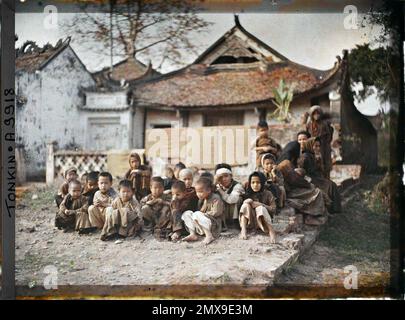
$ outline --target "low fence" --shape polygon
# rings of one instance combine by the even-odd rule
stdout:
[[[128,161],[129,154],[132,152],[138,152],[143,159],[144,154],[144,149],[123,150],[95,151],[85,150],[55,150],[54,144],[50,143],[48,145],[46,167],[46,182],[48,185],[52,184],[57,180],[63,179],[64,172],[71,167],[75,167],[79,176],[92,171],[108,171],[115,177],[122,177],[129,166]]]

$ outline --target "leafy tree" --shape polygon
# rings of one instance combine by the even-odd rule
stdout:
[[[81,12],[74,15],[73,19],[64,22],[63,27],[66,32],[72,34],[74,39],[79,41],[86,49],[111,56],[116,56],[124,58],[134,58],[138,53],[147,56],[152,55],[162,58],[156,67],[158,69],[167,61],[176,64],[183,62],[183,54],[196,53],[195,47],[190,41],[191,33],[201,33],[210,24],[196,15],[193,5],[194,1],[171,0],[167,1],[159,0],[154,1],[144,0],[115,0],[103,1],[92,1],[92,4],[86,3],[79,5]],[[95,2],[97,3],[97,13],[93,12]],[[100,44],[104,50],[100,51]]]

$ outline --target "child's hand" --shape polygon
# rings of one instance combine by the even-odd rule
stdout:
[[[251,205],[253,209],[254,209],[262,205],[261,203],[256,201],[252,201],[252,204]]]
[[[254,201],[251,199],[247,199],[243,201],[245,202],[244,203],[246,204],[250,204]]]

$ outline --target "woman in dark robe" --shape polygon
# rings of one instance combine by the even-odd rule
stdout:
[[[294,208],[305,215],[304,218],[304,223],[312,225],[319,225],[325,223],[328,212],[326,208],[324,196],[322,191],[306,180],[296,172],[290,160],[284,160],[277,165],[277,169],[283,174],[286,193],[287,197],[286,204]]]
[[[307,175],[311,178],[311,182],[320,189],[330,198],[331,202],[330,206],[328,206],[328,210],[332,213],[337,213],[341,211],[341,200],[339,191],[338,191],[336,183],[325,177],[326,175],[324,169],[321,152],[321,142],[318,137],[314,137],[309,139],[303,143],[302,153],[298,161],[298,165],[305,170]]]
[[[292,141],[288,143],[287,143],[285,147],[283,148],[281,153],[277,160],[277,163],[280,163],[285,160],[289,160],[294,167],[298,166],[297,165],[297,161],[300,156],[300,144],[296,141]]]

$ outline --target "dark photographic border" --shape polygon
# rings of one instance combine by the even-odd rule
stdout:
[[[403,51],[404,31],[404,1],[391,1],[390,5],[394,9],[396,22],[400,31],[398,39],[401,50],[400,59],[400,74],[402,81],[399,85],[398,110],[398,125],[395,132],[391,132],[390,147],[390,164],[389,168],[391,201],[390,206],[390,235],[391,239],[390,270],[390,284],[388,288],[380,285],[354,290],[346,290],[342,287],[328,286],[285,286],[281,287],[239,286],[203,286],[135,286],[61,286],[56,290],[46,290],[40,287],[32,289],[15,286],[15,189],[16,182],[15,147],[15,90],[14,76],[15,70],[15,12],[42,12],[45,5],[53,3],[62,8],[61,12],[75,12],[74,1],[27,1],[31,4],[15,2],[11,0],[2,0],[1,5],[1,140],[2,181],[1,194],[2,218],[2,277],[1,292],[4,299],[17,299],[108,298],[219,298],[229,297],[238,298],[339,298],[360,297],[377,298],[390,297],[396,299],[403,297],[404,289],[404,201],[404,187],[402,183],[404,151],[403,145],[404,139],[404,56]],[[331,0],[331,6],[322,5],[327,1],[314,1],[314,6],[300,6],[299,12],[340,12],[343,5]],[[271,10],[271,1],[250,1],[262,3],[252,9],[244,7],[215,8],[206,12],[262,12],[263,6],[266,2]],[[376,1],[351,1],[363,9],[369,10]],[[280,3],[292,1],[279,0]]]

